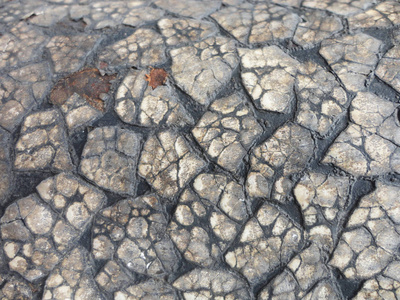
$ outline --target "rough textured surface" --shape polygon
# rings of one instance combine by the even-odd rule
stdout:
[[[250,158],[250,169],[246,181],[246,188],[249,195],[253,197],[265,197],[269,196],[272,189],[272,198],[281,201],[285,201],[287,195],[293,186],[290,176],[303,171],[313,154],[314,146],[314,141],[309,131],[298,125],[292,123],[288,123],[276,131],[270,138],[254,149]]]
[[[366,90],[366,81],[368,77],[375,68],[378,61],[378,54],[381,49],[382,45],[381,41],[369,35],[362,33],[358,33],[354,35],[345,35],[339,38],[329,39],[322,42],[321,45],[320,54],[324,57],[348,90],[355,92]]]
[[[153,30],[144,28],[146,29],[139,29],[134,33],[128,37],[113,44],[107,47],[99,54],[100,68],[102,64],[107,64],[114,67],[121,66],[127,66],[144,67],[152,65],[152,66],[164,63],[166,61],[164,41],[160,35]]]
[[[210,102],[221,89],[225,85],[230,81],[233,71],[238,66],[238,59],[236,54],[234,41],[225,37],[218,36],[206,39],[202,42],[186,47],[175,49],[170,52],[172,60],[172,75],[178,86],[191,96],[194,100],[203,105],[208,105]]]
[[[398,186],[378,182],[376,191],[362,198],[357,207],[351,215],[337,246],[329,263],[334,266],[340,269],[347,278],[370,278],[380,274],[392,273],[396,266],[396,262],[389,264],[397,253],[400,242],[400,236],[397,232],[398,217],[397,213],[399,206],[396,200],[400,190]]]
[[[159,199],[155,194],[141,197],[123,200],[112,206],[101,211],[99,217],[95,219],[94,232],[94,236],[92,244],[92,254],[96,260],[110,260],[102,274],[101,272],[96,279],[99,284],[106,290],[115,290],[121,286],[126,286],[129,282],[129,275],[124,275],[123,266],[129,271],[156,277],[162,277],[177,270],[179,263],[179,257],[175,252],[172,242],[165,233],[167,226],[167,221],[162,211],[162,207]],[[113,280],[107,285],[104,272],[108,273],[107,277],[117,277],[119,280]],[[116,262],[111,261],[112,258],[117,258]],[[109,265],[110,261],[115,266]]]
[[[32,282],[44,277],[60,262],[62,255],[72,248],[89,224],[93,216],[105,203],[106,196],[97,189],[71,174],[62,173],[41,182],[37,187],[37,194],[32,194],[15,202],[8,207],[0,221],[0,229],[3,242],[3,249],[6,255],[8,263],[10,269],[17,272],[27,280]]]
[[[14,167],[18,170],[36,170],[51,169],[55,171],[70,171],[74,168],[72,162],[69,151],[67,137],[60,113],[53,108],[52,110],[42,111],[30,114],[24,121],[21,128],[20,137],[15,146],[15,156]]]
[[[210,106],[209,111],[205,113],[196,125],[192,132],[196,140],[206,151],[209,156],[214,159],[222,167],[232,172],[237,171],[241,164],[243,159],[255,140],[262,132],[262,128],[257,122],[251,108],[243,99],[244,95],[232,95],[228,97],[215,100]]]
[[[172,221],[169,225],[169,235],[179,250],[187,260],[204,267],[210,267],[215,261],[219,261],[229,245],[234,239],[244,221],[248,219],[251,203],[246,197],[243,191],[243,187],[235,182],[230,180],[225,176],[221,174],[211,174],[203,173],[196,177],[193,184],[194,188],[185,190],[179,199],[179,203],[174,213]],[[209,224],[209,227],[204,227],[196,226],[196,224]]]
[[[34,63],[8,72],[4,71],[0,77],[0,95],[1,99],[0,110],[0,126],[9,131],[14,131],[21,123],[24,117],[32,110],[38,107],[42,102],[49,90],[50,84],[50,72],[48,63],[44,62],[40,63]]]
[[[259,3],[254,5],[249,3],[243,3],[236,6],[231,6],[220,10],[211,16],[226,30],[242,43],[258,44],[272,41],[281,40],[292,37],[296,28],[296,27],[300,20],[299,16],[284,7],[273,4],[269,4]]]
[[[241,63],[242,69],[241,76],[246,89],[253,99],[257,107],[261,109],[285,113],[289,111],[291,103],[294,97],[294,88],[295,77],[299,63],[276,46],[270,46],[264,48],[251,50],[244,48],[239,48],[239,54],[241,58]]]
[[[282,264],[286,264],[294,253],[301,247],[302,233],[300,229],[288,218],[272,205],[264,204],[258,211],[255,217],[251,218],[245,225],[237,244],[231,247],[225,255],[225,259],[229,266],[243,274],[252,284],[257,283],[262,280],[264,276]]]
[[[121,119],[123,121],[130,124],[148,127],[159,127],[160,125],[173,126],[183,126],[189,124],[193,124],[193,119],[184,107],[179,99],[175,88],[169,84],[159,86],[153,89],[146,80],[146,71],[132,70],[127,75],[122,82],[117,91],[115,105],[115,111]]]
[[[145,178],[154,188],[159,194],[165,197],[172,197],[176,195],[180,189],[184,187],[206,164],[190,147],[184,137],[172,131],[168,131],[164,131],[149,137],[144,146],[138,168],[139,175]]]
[[[88,139],[83,150],[82,155],[81,163],[79,168],[81,173],[87,178],[95,183],[99,186],[117,193],[126,194],[134,194],[135,190],[135,174],[137,161],[137,157],[139,153],[140,145],[140,135],[130,130],[127,130],[116,127],[104,127],[95,129],[88,134]]]
[[[344,116],[350,103],[345,91],[340,85],[340,83],[335,79],[334,75],[311,61],[308,61],[300,67],[295,82],[295,87],[298,103],[298,107],[296,121],[300,124],[307,128],[317,132],[324,136],[332,130],[334,124]]]
[[[151,300],[321,300],[400,299],[400,2],[395,0],[0,0],[0,299]]]

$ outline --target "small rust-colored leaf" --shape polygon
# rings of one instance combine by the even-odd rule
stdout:
[[[150,86],[154,89],[159,86],[164,84],[166,81],[168,74],[164,69],[157,69],[151,68],[150,73],[151,74],[146,74],[145,80],[148,81]]]
[[[108,93],[111,85],[110,81],[115,80],[116,75],[109,75],[101,76],[99,70],[94,68],[89,69],[85,69],[59,80],[52,90],[50,96],[50,102],[56,105],[62,105],[70,97],[75,93],[76,93],[82,97],[93,107],[101,111],[105,111],[104,101],[100,99],[100,95]]]

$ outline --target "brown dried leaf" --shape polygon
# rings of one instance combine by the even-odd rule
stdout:
[[[108,93],[111,85],[110,81],[114,80],[117,75],[109,75],[101,76],[99,70],[94,68],[82,70],[60,80],[57,83],[52,90],[50,96],[50,102],[56,105],[62,105],[70,97],[75,93],[79,94],[82,97],[93,107],[101,111],[105,111],[104,101],[100,99],[100,95]]]
[[[164,84],[166,81],[168,74],[164,69],[157,69],[151,68],[150,73],[151,74],[146,74],[146,81],[148,81],[150,86],[154,89],[159,86]]]

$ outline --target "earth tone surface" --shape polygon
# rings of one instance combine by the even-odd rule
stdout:
[[[400,2],[393,0],[147,0],[123,1],[74,0],[0,0],[0,299],[173,300],[235,300],[400,299]]]

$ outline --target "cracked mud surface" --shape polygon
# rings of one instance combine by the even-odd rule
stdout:
[[[0,0],[0,299],[175,300],[207,299],[234,300],[400,299],[400,2],[393,0],[166,0],[111,1],[89,0]]]

